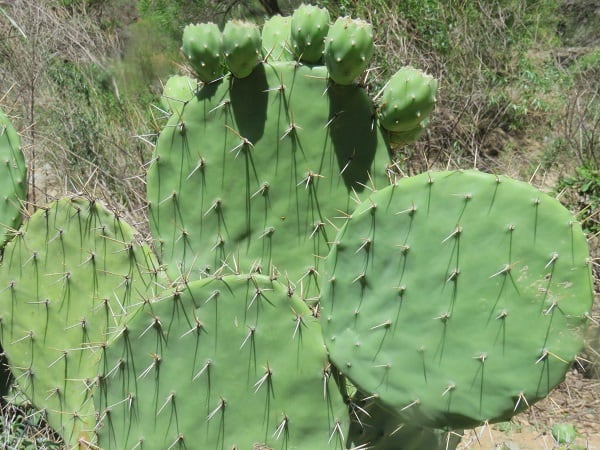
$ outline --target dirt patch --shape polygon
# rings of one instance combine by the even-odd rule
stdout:
[[[472,449],[525,450],[552,449],[573,449],[600,450],[600,379],[586,379],[580,371],[572,370],[567,376],[564,382],[552,392],[550,396],[534,405],[526,412],[514,418],[511,422],[482,427],[467,432],[458,448],[463,450]],[[566,423],[574,425],[578,433],[577,439],[567,447],[560,447],[553,438],[551,431],[553,426],[560,423]]]

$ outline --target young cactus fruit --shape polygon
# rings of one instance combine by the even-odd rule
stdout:
[[[166,292],[158,302],[146,305],[145,310],[127,323],[117,340],[107,349],[100,395],[95,397],[100,416],[98,430],[98,445],[105,450],[140,448],[155,450],[171,448],[231,449],[284,448],[303,450],[344,448],[348,423],[346,409],[330,371],[318,321],[300,299],[290,295],[287,287],[264,276],[241,275],[199,280]]]
[[[359,19],[353,19],[349,17],[343,17],[337,19],[335,23],[330,28],[326,39],[325,48],[325,62],[328,69],[330,78],[336,83],[342,85],[347,85],[352,84],[355,79],[365,71],[369,64],[374,51],[372,26],[368,23]]]
[[[223,49],[227,66],[232,74],[237,78],[244,78],[250,75],[259,62],[262,46],[261,36],[259,28],[253,23],[233,20],[226,23],[223,32]]]
[[[221,32],[215,23],[204,23],[203,24],[189,25],[185,27],[183,33],[181,50],[187,61],[193,69],[198,79],[206,83],[213,81],[221,76],[223,63],[222,49],[223,45]]]
[[[291,47],[290,40],[290,36],[291,16],[285,16],[275,15],[268,19],[263,25],[261,34],[262,36],[263,59],[267,61],[292,61],[294,57]]]
[[[22,219],[23,204],[26,200],[27,186],[26,164],[23,155],[19,136],[6,115],[0,109],[0,251],[13,235],[15,230],[19,227]]]
[[[374,194],[357,208],[335,239],[336,244],[327,258],[322,293],[322,325],[332,362],[361,390],[378,399],[387,408],[395,411],[404,422],[435,428],[464,428],[507,419],[547,395],[562,379],[580,349],[593,297],[591,270],[586,238],[575,218],[558,202],[525,183],[474,171],[429,173],[403,180]]]
[[[1,339],[13,374],[20,388],[37,408],[45,410],[50,424],[64,439],[68,446],[86,448],[94,439],[93,431],[96,421],[93,397],[101,362],[109,342],[121,323],[140,306],[154,297],[154,291],[162,282],[155,261],[148,247],[135,243],[133,230],[117,216],[107,211],[96,201],[75,197],[63,199],[35,212],[6,246],[0,273],[0,309],[2,316]]]
[[[405,139],[414,134],[419,135],[435,105],[437,89],[437,80],[417,69],[410,67],[403,67],[389,81],[383,90],[378,111],[379,122],[382,127],[391,132],[397,133]]]
[[[161,104],[167,113],[181,115],[184,104],[191,100],[194,96],[197,90],[197,81],[187,76],[174,75],[168,79],[164,86],[161,98]]]
[[[416,126],[416,128],[407,131],[395,132],[391,132],[384,129],[383,130],[384,135],[390,147],[394,149],[411,144],[417,141],[423,134],[426,130],[429,120],[425,119],[423,122]]]
[[[311,5],[302,4],[294,11],[291,21],[291,43],[295,55],[299,60],[312,64],[317,63],[322,59],[325,43],[325,38],[329,30],[330,15],[326,9]]]

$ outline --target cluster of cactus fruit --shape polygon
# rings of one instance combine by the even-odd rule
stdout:
[[[580,348],[592,300],[592,280],[586,240],[577,221],[558,202],[525,183],[475,171],[433,172],[402,178],[390,157],[390,146],[412,143],[423,132],[435,103],[437,81],[415,68],[403,67],[388,82],[374,103],[357,80],[367,68],[373,51],[372,26],[360,20],[339,17],[332,25],[327,10],[302,4],[290,17],[273,16],[262,27],[239,21],[228,22],[222,31],[214,24],[190,25],[184,29],[182,51],[196,78],[177,76],[167,81],[162,104],[172,115],[159,137],[147,175],[148,218],[153,245],[140,243],[133,229],[94,199],[72,196],[38,208],[19,229],[25,174],[14,132],[2,115],[1,153],[6,161],[3,192],[11,192],[1,210],[7,231],[0,274],[1,339],[16,383],[71,448],[137,449],[215,448],[219,449],[456,448],[463,428],[507,419],[543,397],[562,380]]]

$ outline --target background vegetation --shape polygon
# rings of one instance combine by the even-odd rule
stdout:
[[[589,235],[594,258],[600,257],[600,83],[600,7],[596,0],[402,0],[324,0],[310,2],[329,8],[332,16],[345,15],[365,18],[375,25],[376,53],[365,83],[374,95],[398,68],[408,64],[424,69],[439,79],[442,92],[428,132],[419,142],[401,150],[396,156],[407,175],[432,168],[476,168],[524,179],[556,195],[578,215]],[[20,129],[30,167],[31,205],[43,203],[68,191],[88,190],[120,209],[145,232],[143,171],[165,114],[158,106],[163,83],[170,74],[187,72],[179,55],[180,37],[185,23],[211,21],[221,24],[234,16],[262,22],[268,15],[278,11],[288,15],[300,2],[296,0],[0,0],[0,104]],[[6,448],[52,448],[52,439],[30,439],[26,446],[13,442],[40,419],[24,405],[12,404],[11,409],[20,420],[9,420],[0,439]],[[593,266],[598,280],[598,259]]]

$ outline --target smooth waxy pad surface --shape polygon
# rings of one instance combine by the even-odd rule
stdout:
[[[322,295],[322,321],[326,343],[333,363],[362,390],[374,396],[410,423],[436,427],[469,427],[485,421],[504,420],[543,397],[561,380],[581,346],[587,312],[592,304],[592,282],[585,236],[571,214],[555,200],[524,183],[474,171],[425,174],[404,180],[373,195],[356,210],[340,232],[325,265]]]

